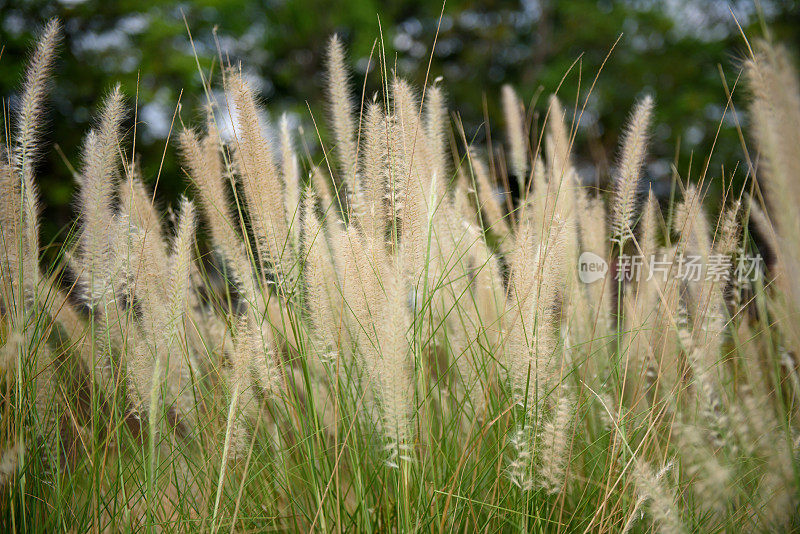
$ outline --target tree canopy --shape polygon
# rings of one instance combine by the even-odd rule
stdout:
[[[759,8],[750,1],[723,2],[631,0],[524,0],[520,2],[489,0],[478,6],[463,0],[448,0],[444,6],[435,2],[353,0],[334,6],[321,0],[299,2],[230,0],[160,1],[0,1],[0,41],[3,47],[0,92],[13,100],[34,34],[46,19],[55,15],[63,21],[64,34],[49,111],[50,141],[41,168],[47,237],[51,237],[73,218],[69,203],[74,185],[71,171],[80,153],[82,138],[102,97],[119,81],[131,110],[125,134],[134,136],[144,175],[152,186],[158,174],[159,198],[175,199],[185,186],[171,130],[202,120],[203,89],[198,64],[205,76],[218,77],[221,63],[240,63],[258,82],[260,94],[272,113],[289,112],[312,134],[311,116],[325,113],[323,68],[327,40],[332,33],[340,34],[348,48],[360,90],[374,44],[381,40],[394,67],[420,85],[441,76],[453,114],[463,122],[467,138],[482,141],[501,126],[500,86],[511,83],[528,105],[537,104],[540,111],[547,95],[556,91],[568,108],[580,110],[592,86],[585,111],[581,114],[575,153],[591,155],[594,166],[584,166],[585,179],[604,187],[614,160],[617,137],[637,96],[649,92],[657,103],[648,178],[662,189],[669,179],[673,159],[682,177],[699,175],[713,146],[710,175],[743,181],[742,147],[735,125],[744,118],[728,109],[717,137],[717,130],[726,108],[726,88],[735,91],[733,103],[740,105],[745,97],[736,87],[747,46],[736,21],[748,38],[768,37],[797,50],[800,43],[800,11],[795,1],[761,1]],[[366,82],[367,95],[379,89],[379,78],[374,68]],[[435,39],[435,49],[428,73],[427,67]]]

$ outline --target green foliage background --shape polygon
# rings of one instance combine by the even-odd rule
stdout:
[[[387,53],[401,73],[422,85],[442,6],[436,2],[353,0],[335,3],[323,0],[286,1],[198,0],[187,2],[148,0],[72,0],[56,1],[0,1],[0,93],[12,107],[34,34],[46,19],[55,15],[63,20],[64,36],[53,87],[46,149],[41,166],[45,241],[57,238],[74,217],[70,204],[74,183],[70,168],[79,165],[81,140],[103,95],[119,80],[132,108],[137,102],[136,149],[151,187],[160,171],[157,196],[170,204],[185,187],[174,142],[167,143],[170,122],[196,124],[202,119],[202,86],[187,28],[191,31],[201,67],[218,75],[220,49],[224,62],[238,63],[261,80],[261,94],[271,113],[294,112],[311,143],[315,140],[309,109],[316,119],[325,113],[323,65],[326,40],[337,31],[347,43],[360,88],[373,44],[382,33]],[[749,38],[767,35],[800,51],[800,5],[794,0],[716,2],[697,0],[569,0],[483,1],[447,0],[430,72],[430,80],[442,75],[452,108],[463,121],[468,138],[486,139],[485,116],[492,118],[492,131],[502,127],[499,97],[500,85],[510,82],[528,104],[537,97],[540,111],[546,95],[558,89],[563,102],[574,105],[579,91],[581,103],[604,58],[621,33],[621,38],[597,82],[582,121],[574,153],[591,159],[597,166],[583,166],[584,178],[604,187],[614,160],[617,139],[634,99],[644,91],[656,96],[656,127],[647,175],[662,194],[671,174],[670,163],[679,151],[678,168],[682,176],[699,174],[709,153],[726,101],[720,66],[728,87],[735,86],[746,47],[729,8],[736,14]],[[729,113],[714,149],[710,176],[719,181],[723,165],[729,179],[743,151],[735,126],[745,117]],[[368,95],[379,88],[376,71],[367,80]],[[127,123],[128,142],[134,137],[133,112]],[[740,106],[747,96],[738,91],[733,101]],[[733,178],[741,182],[745,174],[740,165]]]

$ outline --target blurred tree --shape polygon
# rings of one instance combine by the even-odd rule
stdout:
[[[700,173],[710,150],[727,100],[717,65],[722,67],[728,87],[734,87],[746,48],[731,12],[735,14],[750,39],[762,35],[761,18],[776,39],[800,50],[800,11],[795,0],[761,0],[761,15],[750,1],[657,0],[485,0],[479,7],[465,0],[448,0],[439,26],[442,5],[435,2],[352,0],[335,5],[323,0],[288,1],[198,0],[187,2],[148,0],[0,1],[0,42],[3,47],[0,74],[0,95],[11,96],[11,106],[35,32],[48,17],[57,16],[64,22],[64,39],[53,92],[48,146],[41,167],[47,238],[73,219],[69,204],[74,184],[69,167],[78,165],[81,140],[103,95],[118,80],[137,111],[136,146],[147,179],[153,184],[160,168],[159,197],[170,203],[185,186],[172,140],[166,143],[172,122],[198,123],[203,92],[194,51],[205,73],[219,73],[218,46],[224,62],[239,62],[260,81],[260,91],[270,110],[295,112],[302,123],[311,126],[307,104],[316,117],[325,113],[323,64],[326,40],[338,31],[349,45],[357,79],[363,80],[374,42],[382,36],[392,67],[422,86],[434,37],[439,29],[429,80],[442,76],[453,109],[463,121],[468,137],[485,138],[485,106],[495,131],[503,125],[498,99],[501,84],[511,83],[528,103],[538,95],[537,109],[544,110],[546,95],[556,90],[567,107],[581,106],[603,60],[619,36],[623,34],[598,79],[581,120],[576,152],[602,164],[596,168],[580,164],[586,180],[606,184],[618,136],[635,98],[647,91],[657,99],[657,117],[648,176],[663,188],[679,141],[679,169],[684,177],[693,151],[693,177]],[[742,156],[733,116],[729,111],[714,149],[710,175],[719,178],[721,164],[730,172]],[[367,79],[369,94],[379,88],[376,70]],[[132,112],[126,136],[133,138],[134,124]],[[194,37],[194,50],[186,29]]]

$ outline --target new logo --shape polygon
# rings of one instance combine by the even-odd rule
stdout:
[[[583,283],[590,284],[603,278],[608,271],[608,264],[603,258],[596,254],[588,251],[582,253],[578,259],[578,274],[579,278]]]

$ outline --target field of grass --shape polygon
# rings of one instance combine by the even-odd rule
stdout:
[[[36,158],[53,144],[42,134],[52,67],[57,58],[59,23],[45,26],[24,77],[22,95],[6,113],[0,165],[0,522],[3,531],[192,531],[771,532],[798,529],[800,346],[800,85],[784,50],[768,43],[747,43],[741,86],[725,106],[726,116],[749,125],[741,134],[745,189],[733,190],[730,177],[705,167],[699,176],[674,176],[669,200],[650,193],[643,171],[655,102],[647,96],[634,103],[620,145],[610,192],[585,185],[573,163],[572,145],[589,93],[567,105],[554,96],[526,105],[510,86],[502,92],[504,134],[479,147],[447,108],[446,85],[438,80],[418,89],[396,76],[379,40],[370,73],[381,92],[371,96],[351,77],[345,51],[334,36],[328,52],[328,115],[303,122],[317,147],[287,118],[267,125],[247,78],[236,65],[205,77],[206,124],[175,124],[170,142],[180,147],[184,177],[188,195],[176,205],[162,210],[135,159],[135,134],[120,127],[134,109],[118,88],[106,95],[77,169],[76,223],[57,243],[40,243]],[[703,202],[711,180],[722,184],[722,206]]]

